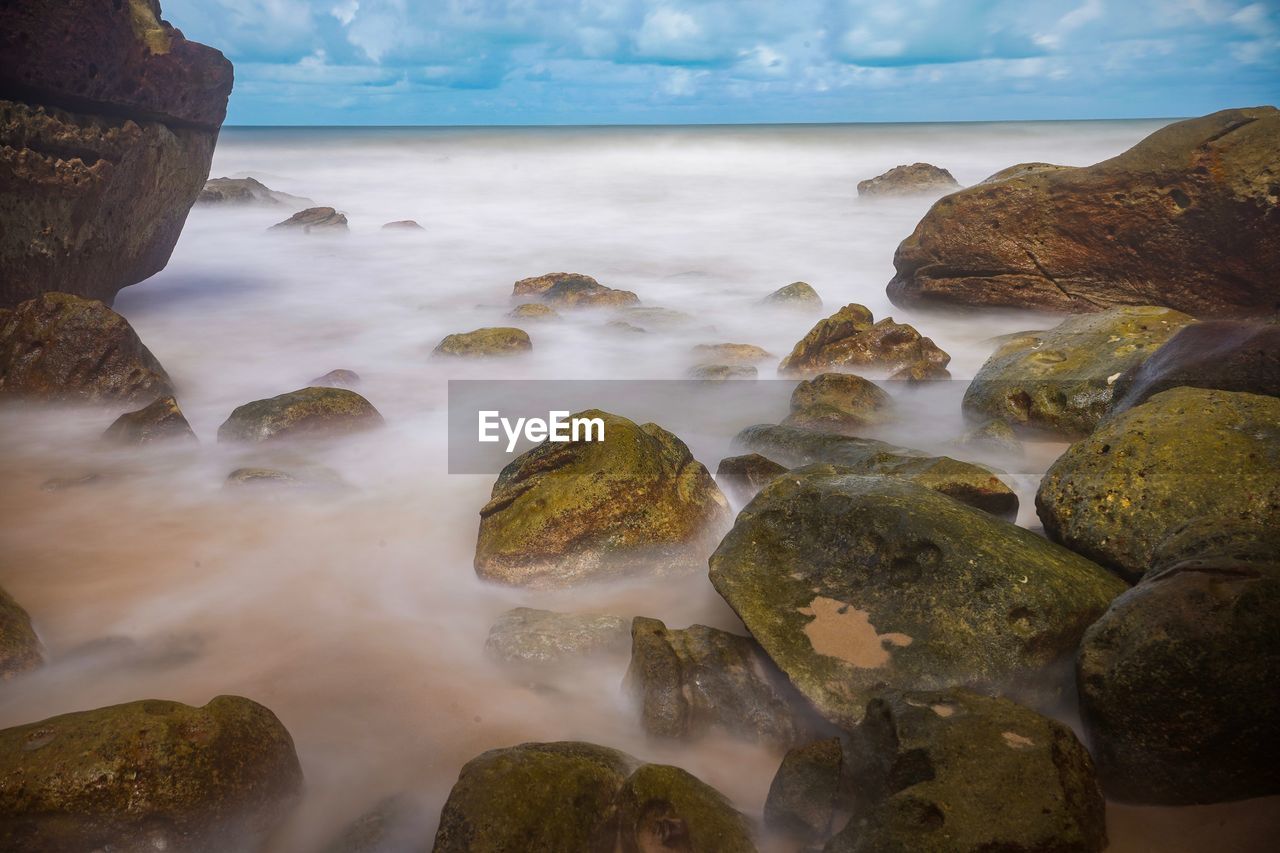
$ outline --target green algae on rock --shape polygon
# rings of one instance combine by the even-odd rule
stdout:
[[[517,355],[532,350],[532,343],[527,333],[520,329],[511,327],[488,327],[474,330],[470,332],[450,334],[437,345],[433,352],[433,356],[479,357],[496,357]]]
[[[965,392],[963,406],[967,415],[979,420],[998,418],[1023,431],[1076,438],[1089,434],[1110,411],[1115,398],[1115,383],[1122,374],[1145,361],[1178,331],[1195,320],[1179,312],[1152,306],[1125,306],[1100,313],[1070,317],[1051,330],[1010,336],[984,364]]]
[[[785,308],[811,310],[820,310],[823,305],[821,298],[811,285],[802,281],[797,281],[783,287],[769,294],[760,300],[760,305]]]
[[[173,396],[158,399],[142,409],[123,414],[112,423],[103,434],[103,438],[110,443],[128,446],[137,446],[179,439],[195,442],[197,438]]]
[[[32,626],[29,614],[0,586],[0,681],[8,680],[22,673],[39,667],[43,661],[41,644]]]
[[[666,765],[643,764],[628,777],[617,796],[612,817],[606,826],[597,849],[601,853],[612,853],[617,850],[628,851],[672,850],[681,853],[756,853],[751,826],[746,818],[736,810],[722,794],[683,769]]]
[[[101,848],[132,852],[168,849],[204,853],[253,848],[285,817],[301,792],[302,774],[291,737],[271,710],[242,697],[219,696],[200,708],[163,700],[146,700],[58,716],[0,731],[0,849],[68,853]]]
[[[218,430],[218,442],[259,442],[298,438],[324,438],[354,433],[381,426],[383,417],[364,397],[350,390],[330,387],[309,387],[274,397],[245,404],[235,409]]]
[[[923,337],[911,325],[895,323],[891,317],[875,322],[871,312],[862,305],[848,304],[831,316],[820,321],[797,343],[790,354],[779,365],[779,374],[800,376],[861,367],[871,367],[894,371],[917,365],[945,368],[951,357],[935,345],[931,339]]]
[[[831,466],[810,466],[776,477],[738,516],[736,523],[710,559],[710,580],[773,661],[826,718],[839,725],[856,724],[870,696],[882,688],[931,689],[958,684],[1036,699],[1055,696],[1068,678],[1065,671],[1084,632],[1126,585],[1097,565],[1034,534],[919,485],[893,478],[856,476]]]
[[[681,439],[654,424],[637,425],[624,417],[590,409],[573,417],[602,419],[604,426],[604,441],[544,442],[508,464],[498,476],[490,500],[482,510],[474,566],[480,577],[512,585],[559,586],[580,580],[641,571],[676,571],[700,565],[729,521],[728,503],[703,465],[695,460]]]
[[[786,467],[775,462],[758,453],[751,453],[721,459],[715,477],[719,486],[742,503],[749,501],[774,477],[787,471]]]
[[[543,303],[533,302],[518,304],[508,313],[508,317],[519,320],[534,321],[548,321],[562,319],[560,314],[552,307]]]
[[[793,391],[790,400],[790,412],[783,425],[840,433],[888,421],[892,398],[873,382],[853,374],[823,373],[811,379],[800,382]]]

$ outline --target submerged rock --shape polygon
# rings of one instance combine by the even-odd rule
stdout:
[[[859,196],[873,196],[935,194],[949,193],[961,187],[948,170],[925,163],[916,163],[909,165],[899,165],[882,174],[870,179],[860,181],[857,186]]]
[[[1222,111],[1164,127],[1121,155],[1091,166],[1055,171],[1042,170],[960,191],[937,202],[895,253],[896,275],[888,286],[889,297],[899,306],[923,305],[1033,308],[1082,314],[1120,305],[1163,305],[1199,317],[1275,313],[1278,304],[1274,273],[1280,265],[1280,230],[1274,227],[1275,175],[1280,166],[1280,112],[1270,106]]]
[[[728,504],[705,468],[694,459],[680,438],[654,424],[637,425],[624,417],[590,409],[572,418],[598,419],[604,424],[604,440],[585,439],[564,443],[543,442],[506,466],[496,480],[490,501],[482,509],[474,568],[482,578],[515,585],[556,586],[590,578],[637,571],[669,571],[692,567],[703,560],[729,520]]]
[[[196,437],[173,396],[159,398],[143,409],[121,415],[108,427],[103,436],[109,442],[122,445],[141,445],[176,439],[195,441]]]
[[[296,207],[313,204],[312,200],[272,190],[253,177],[237,178],[222,177],[208,180],[196,199],[197,203],[207,205],[252,205],[275,206],[288,205]]]
[[[569,307],[596,307],[638,305],[640,300],[633,292],[613,289],[602,285],[590,276],[573,273],[549,273],[542,276],[520,280],[514,284],[513,298],[533,296],[551,304]]]
[[[1271,396],[1177,387],[1105,421],[1093,434],[1071,446],[1047,471],[1036,495],[1036,507],[1049,537],[1135,581],[1149,570],[1157,547],[1186,521],[1197,517],[1280,526],[1280,399]]]
[[[344,369],[335,369],[308,382],[310,387],[355,388],[361,384],[361,378],[355,371]]]
[[[907,480],[937,491],[957,500],[1001,517],[1015,518],[1018,507],[1017,495],[991,470],[983,466],[942,456],[930,456],[919,451],[897,447],[876,440],[852,437],[789,426],[761,424],[744,429],[734,439],[735,446],[761,453],[790,467],[819,463],[837,466],[851,473]]]
[[[737,379],[757,379],[758,371],[754,366],[738,364],[704,364],[691,367],[687,374],[690,379],[718,381]]]
[[[825,373],[798,384],[790,397],[790,412],[783,425],[838,433],[855,431],[867,426],[884,423],[889,419],[893,399],[874,383],[853,374]]]
[[[1006,421],[998,419],[991,419],[967,431],[953,443],[958,449],[1010,457],[1017,459],[1024,457],[1025,449],[1017,437],[1012,426]]]
[[[561,320],[561,315],[550,306],[542,303],[523,303],[515,307],[508,315],[512,319],[533,320]]]
[[[561,613],[524,607],[519,607],[503,613],[490,629],[485,646],[486,654],[501,663],[523,667],[553,666],[596,655],[625,653],[630,643],[630,620],[620,615]]]
[[[287,219],[272,226],[267,230],[300,230],[304,233],[310,233],[314,231],[331,232],[341,231],[345,233],[348,229],[348,223],[344,214],[337,212],[333,207],[313,207],[297,212]]]
[[[238,407],[218,429],[218,442],[257,442],[296,438],[324,438],[363,431],[383,425],[383,417],[364,397],[350,390],[335,388],[309,387],[270,398],[256,401]]]
[[[730,343],[704,344],[694,346],[691,351],[693,355],[699,359],[701,363],[711,363],[745,365],[753,365],[773,357],[770,353],[758,346],[748,344]]]
[[[8,680],[22,673],[39,667],[43,663],[42,646],[33,628],[28,613],[0,586],[0,682]]]
[[[811,466],[775,478],[743,511],[710,560],[710,580],[771,658],[826,718],[842,726],[857,722],[868,699],[882,688],[932,689],[955,684],[1039,699],[1057,695],[1083,632],[1125,587],[1123,583],[1100,567],[1032,533],[915,484],[889,478],[850,475],[830,466]]]
[[[945,367],[951,358],[929,339],[923,337],[910,325],[895,323],[890,317],[874,323],[871,311],[860,305],[850,304],[820,322],[799,342],[779,366],[779,373],[790,375],[810,375],[823,372],[860,367],[874,367],[890,370],[897,370],[915,365]]]
[[[760,305],[819,310],[823,305],[822,300],[812,286],[802,281],[797,281],[778,289],[762,299]]]
[[[437,345],[432,354],[436,356],[487,357],[516,355],[532,350],[532,343],[527,333],[520,329],[509,327],[479,328],[471,332],[450,334]]]
[[[68,714],[0,731],[0,849],[16,850],[71,851],[103,849],[126,851],[162,850],[215,851],[255,848],[288,812],[300,794],[302,775],[292,738],[271,710],[242,697],[219,696],[200,708],[162,700],[148,700]]]
[[[324,847],[322,853],[398,853],[421,848],[429,820],[419,805],[406,796],[400,795],[384,798],[345,827],[337,837]]]
[[[723,490],[732,494],[739,502],[744,503],[752,498],[773,478],[787,471],[787,467],[779,464],[757,453],[752,453],[721,459],[716,474],[716,480]]]
[[[402,231],[414,232],[427,230],[416,221],[411,219],[402,220],[387,222],[381,226],[381,230]]]
[[[965,413],[976,419],[999,418],[1026,432],[1076,438],[1090,433],[1112,409],[1116,380],[1128,370],[1145,361],[1182,328],[1195,321],[1187,315],[1164,308],[1124,306],[1096,314],[1071,317],[1049,331],[1019,334],[1007,339],[985,363],[966,390],[963,403]]]
[[[521,297],[540,297],[557,284],[577,285],[587,289],[600,286],[598,282],[590,276],[574,273],[559,272],[523,279],[515,282],[512,295],[513,299]]]
[[[631,660],[625,684],[640,708],[642,727],[651,735],[691,741],[716,728],[743,739],[785,747],[793,745],[812,732],[812,712],[752,639],[699,624],[682,630],[670,630],[659,620],[637,616],[631,624]]]
[[[216,50],[184,39],[181,33],[160,19],[159,2],[89,2],[85,0],[8,0],[0,6],[0,220],[0,307],[14,305],[45,292],[58,291],[110,302],[118,290],[146,278],[165,267],[190,208],[205,181],[232,84],[232,65]]]
[[[617,316],[628,322],[642,327],[648,330],[662,330],[684,328],[691,326],[697,322],[697,318],[687,313],[659,306],[630,306],[623,308],[617,312]]]
[[[24,397],[50,401],[129,402],[145,403],[174,393],[169,377],[126,320],[101,302],[62,293],[47,293],[23,303],[12,311],[0,309],[0,397]]]
[[[249,466],[238,468],[230,472],[224,482],[224,488],[233,489],[246,487],[256,489],[286,487],[321,491],[347,489],[347,485],[336,471],[325,466],[313,464],[300,464],[288,470],[279,468],[256,466]]]

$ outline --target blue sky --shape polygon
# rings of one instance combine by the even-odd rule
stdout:
[[[326,0],[163,0],[165,17],[192,38],[220,48],[237,66],[228,124],[580,124],[903,121],[1156,117],[1202,114],[1222,107],[1280,102],[1280,0],[896,0]]]

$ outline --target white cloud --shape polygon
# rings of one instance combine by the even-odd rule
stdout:
[[[360,4],[359,0],[341,0],[337,4],[330,9],[330,14],[342,24],[345,26],[351,23],[359,9]]]

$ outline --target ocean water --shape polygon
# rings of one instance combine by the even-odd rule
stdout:
[[[447,379],[663,379],[684,377],[697,343],[753,342],[781,358],[820,316],[852,301],[916,326],[952,355],[953,376],[970,378],[992,349],[992,337],[1055,322],[1035,315],[936,315],[894,309],[884,297],[894,250],[928,208],[930,199],[859,199],[855,183],[898,164],[925,161],[946,167],[966,186],[1018,161],[1089,164],[1121,152],[1162,125],[1160,121],[973,124],[548,129],[226,128],[217,148],[212,175],[255,176],[271,187],[343,210],[351,224],[347,235],[267,233],[291,208],[195,208],[166,270],[119,295],[116,305],[170,372],[200,447],[106,450],[95,441],[115,412],[79,409],[8,409],[0,413],[0,582],[29,610],[48,649],[49,666],[0,690],[0,727],[137,698],[169,698],[200,705],[222,692],[248,696],[275,710],[295,738],[307,780],[307,798],[273,849],[309,851],[382,797],[404,792],[420,803],[426,838],[462,763],[484,750],[534,740],[582,739],[618,747],[644,759],[678,764],[725,792],[742,810],[758,815],[780,755],[716,736],[691,745],[649,741],[619,688],[626,661],[584,662],[548,689],[514,678],[484,658],[484,639],[498,613],[518,605],[658,617],[677,629],[695,622],[742,630],[702,574],[535,593],[482,584],[471,567],[478,517],[494,478],[447,473]],[[444,334],[505,324],[514,280],[551,271],[580,271],[689,318],[642,335],[620,332],[598,313],[569,314],[561,323],[528,325],[534,352],[517,360],[461,365],[429,357]],[[334,443],[285,451],[248,450],[216,444],[216,427],[241,403],[296,389],[335,367],[358,371],[363,394],[387,417],[386,429]],[[1111,808],[1113,850],[1244,850],[1277,826],[1265,809],[1239,805],[1176,810]],[[960,381],[923,394],[894,389],[905,417],[879,436],[922,449],[938,448],[961,432]],[[712,471],[747,412],[684,401],[657,420],[680,434]],[[257,463],[331,468],[349,489],[258,494],[223,490],[231,469]],[[759,297],[796,279],[812,283],[827,305],[822,315],[760,310]],[[1024,501],[1020,523],[1036,526],[1030,498],[1038,475],[1063,446],[1044,444],[1008,467]],[[42,482],[91,473],[103,475],[91,485],[49,492]],[[786,409],[780,383],[766,383],[758,404]],[[411,217],[422,232],[384,232],[382,223]]]

